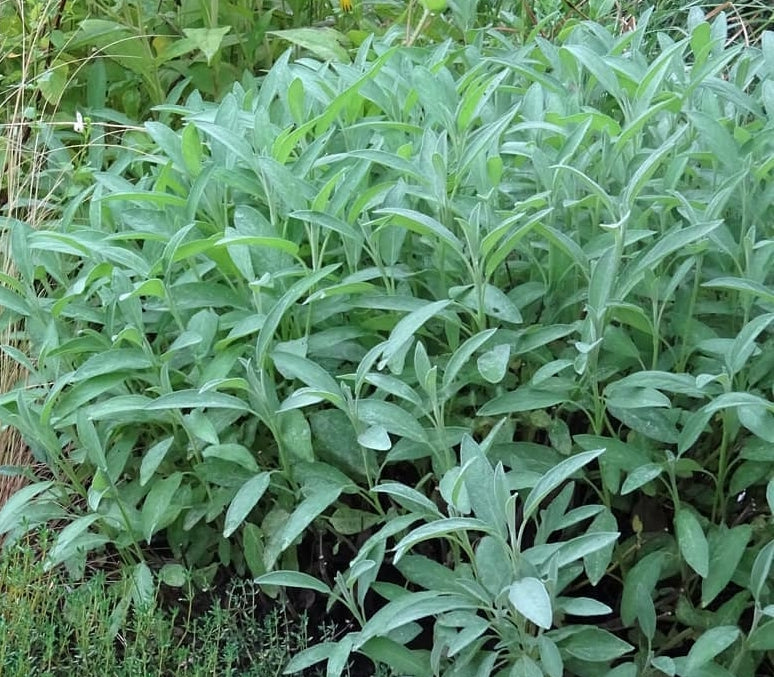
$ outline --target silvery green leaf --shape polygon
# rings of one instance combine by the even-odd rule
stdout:
[[[533,577],[527,577],[510,584],[509,599],[516,610],[526,618],[542,629],[549,629],[552,624],[553,615],[550,597],[543,582]]]

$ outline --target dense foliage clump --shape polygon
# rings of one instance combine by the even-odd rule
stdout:
[[[538,35],[518,42],[496,30],[422,46],[401,30],[365,39],[347,62],[280,56],[265,75],[244,74],[216,104],[195,90],[154,106],[156,119],[120,132],[106,145],[94,117],[62,136],[41,133],[43,182],[50,178],[47,215],[33,224],[20,212],[3,220],[15,273],[3,276],[1,319],[19,341],[3,349],[29,375],[26,382],[0,398],[0,421],[22,433],[42,471],[0,510],[0,531],[11,542],[38,524],[60,523],[46,562],[79,576],[94,555],[108,549],[131,561],[125,604],[152,597],[154,584],[209,586],[220,571],[255,578],[266,595],[298,608],[325,604],[350,629],[293,657],[290,671],[327,661],[328,675],[341,675],[354,653],[391,666],[397,675],[757,675],[772,669],[774,511],[774,296],[771,181],[774,37],[763,32],[760,48],[730,43],[727,18],[692,12],[684,36],[648,32],[648,12],[625,33],[589,22],[563,26],[552,42]]]

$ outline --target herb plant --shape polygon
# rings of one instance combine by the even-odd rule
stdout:
[[[658,33],[659,54],[650,56],[647,12],[622,36],[593,22],[566,28],[553,43],[539,36],[518,45],[499,32],[481,33],[467,45],[403,46],[399,30],[362,43],[349,64],[281,56],[264,77],[247,76],[216,104],[197,93],[155,107],[164,118],[122,135],[53,222],[33,231],[22,219],[4,221],[18,275],[4,277],[2,321],[24,324],[31,350],[6,349],[30,374],[29,383],[0,398],[0,421],[21,431],[50,476],[19,491],[0,512],[0,530],[11,542],[36,523],[66,518],[47,560],[82,572],[89,554],[110,546],[131,560],[141,589],[153,582],[146,551],[164,546],[205,585],[222,566],[257,578],[275,598],[283,585],[318,592],[353,618],[353,632],[294,658],[292,670],[327,659],[328,675],[340,675],[355,651],[415,675],[757,675],[771,668],[772,620],[774,373],[770,172],[774,36],[764,32],[759,48],[727,44],[726,17],[691,14],[684,39]]]

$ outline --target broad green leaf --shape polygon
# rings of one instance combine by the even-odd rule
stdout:
[[[270,536],[264,550],[264,563],[267,569],[272,569],[279,555],[287,549],[323,511],[336,501],[342,491],[341,487],[329,484],[319,484],[314,491],[297,506],[283,526]]]
[[[394,630],[425,617],[442,614],[454,610],[462,610],[476,608],[476,604],[467,597],[457,595],[439,594],[435,591],[424,591],[405,594],[387,604],[370,617],[362,629],[355,645],[357,650],[373,637],[386,637]]]
[[[676,513],[674,522],[678,544],[682,556],[692,569],[703,578],[709,574],[709,547],[701,525],[693,512],[686,508],[680,507]]]
[[[327,595],[331,595],[331,590],[326,584],[310,575],[302,572],[281,570],[267,573],[254,579],[254,582],[260,585],[280,586],[312,590]]]
[[[440,517],[441,513],[435,503],[422,493],[413,488],[398,482],[386,482],[375,487],[371,490],[374,492],[384,493],[391,496],[401,505],[408,510],[414,512],[425,512],[431,515]]]
[[[621,149],[629,142],[631,138],[637,135],[640,131],[652,118],[656,118],[661,111],[668,110],[673,110],[681,104],[680,98],[678,95],[666,92],[661,100],[643,111],[634,119],[629,124],[621,133],[616,140],[616,148]]]
[[[489,535],[480,539],[476,548],[475,564],[477,579],[493,597],[499,595],[506,586],[513,580],[516,565],[511,560],[509,551],[502,541]]]
[[[107,462],[105,453],[105,449],[94,424],[88,417],[84,410],[78,410],[76,417],[76,429],[81,444],[86,451],[89,459],[97,468],[104,472],[107,472]]]
[[[543,677],[544,673],[540,666],[533,659],[526,655],[520,655],[515,661],[512,666],[512,670],[511,674],[518,675],[521,677]]]
[[[523,385],[512,391],[494,398],[481,407],[478,412],[478,416],[492,416],[544,409],[558,405],[569,399],[569,392],[565,391],[536,387],[529,385]]]
[[[741,278],[727,277],[721,277],[702,284],[703,287],[731,290],[759,297],[769,303],[774,303],[774,289],[771,289],[753,280]]]
[[[571,539],[561,544],[558,548],[556,554],[557,563],[560,568],[600,550],[604,550],[616,542],[620,534],[619,532],[609,532],[595,531],[595,532],[584,534]]]
[[[146,562],[138,562],[132,569],[132,586],[131,590],[133,602],[138,609],[148,609],[154,602],[156,590],[153,579],[153,575],[150,568]]]
[[[153,411],[162,410],[173,410],[202,408],[227,409],[248,412],[252,411],[249,405],[244,401],[234,396],[211,391],[203,392],[193,389],[187,389],[174,392],[163,395],[145,404],[144,409]]]
[[[412,513],[398,516],[388,521],[375,533],[369,537],[361,547],[360,551],[350,563],[353,567],[360,561],[367,558],[373,548],[385,543],[387,539],[392,537],[409,528],[415,522],[422,518],[420,515]]]
[[[357,436],[351,422],[343,411],[335,409],[321,409],[310,414],[308,418],[312,433],[312,449],[316,457],[355,477],[370,477],[378,466],[374,452],[363,448],[357,440]],[[295,453],[295,449],[291,448],[288,452]]]
[[[752,393],[744,392],[726,392],[716,397],[708,404],[703,407],[703,411],[711,414],[726,408],[737,407],[758,406],[767,408],[772,406],[771,402]]]
[[[40,92],[48,103],[54,107],[59,107],[63,95],[68,86],[68,73],[69,69],[68,64],[57,60],[38,77],[35,82]]]
[[[346,36],[331,27],[304,27],[283,30],[267,31],[267,34],[286,40],[307,50],[324,61],[329,61],[349,63],[350,59],[348,51],[341,45],[347,42]]]
[[[462,255],[463,246],[460,240],[446,227],[432,217],[422,213],[413,210],[398,208],[384,208],[376,211],[377,214],[387,214],[393,217],[392,221],[415,232],[428,235],[433,234],[442,242],[450,246],[452,250]]]
[[[198,439],[211,445],[219,445],[218,433],[210,417],[202,411],[195,409],[184,417],[184,425],[186,429],[190,434]]]
[[[334,160],[343,160],[360,159],[395,170],[401,174],[422,181],[426,178],[420,173],[416,164],[395,153],[373,149],[355,149],[345,153],[321,158],[328,163]],[[379,195],[386,189],[380,184],[371,189],[371,194]],[[413,221],[400,224],[411,230],[422,233],[422,229],[415,230]],[[363,203],[359,203],[360,211],[363,207]],[[375,213],[383,213],[379,211]]]
[[[475,287],[458,297],[459,290],[455,288],[450,289],[450,295],[463,305],[476,312],[481,311],[496,320],[513,324],[519,324],[523,322],[522,315],[515,303],[503,292],[492,284],[486,284],[480,297]]]
[[[495,329],[489,329],[473,335],[468,339],[454,352],[445,369],[442,382],[442,386],[444,390],[448,390],[462,368],[467,362],[473,354],[491,338],[497,330]]]
[[[600,184],[576,167],[569,165],[562,164],[552,165],[551,169],[566,171],[572,174],[576,177],[600,199],[610,215],[612,217],[617,214],[617,209],[611,196],[604,190]]]
[[[230,504],[225,517],[223,536],[228,539],[242,523],[264,494],[270,483],[271,475],[267,472],[263,472],[253,477],[240,487]]]
[[[527,577],[511,584],[509,590],[509,599],[514,607],[518,612],[541,628],[548,629],[552,626],[553,615],[550,597],[543,582],[533,577]]]
[[[596,262],[592,269],[588,292],[589,310],[601,318],[603,317],[619,266],[619,258],[615,247],[611,246]]]
[[[381,426],[390,433],[419,442],[427,442],[427,435],[414,416],[400,406],[372,398],[359,401],[357,412],[360,420],[369,425]]]
[[[143,395],[120,395],[108,399],[87,407],[88,416],[95,420],[100,420],[104,418],[109,418],[114,421],[123,415],[127,416],[130,420],[142,420],[142,416],[138,413],[145,410],[148,404],[154,401]],[[156,416],[148,413],[147,420],[155,420]]]
[[[153,535],[166,520],[173,499],[181,483],[184,475],[180,472],[176,472],[163,479],[156,480],[145,498],[142,509],[143,536],[150,543]]]
[[[384,427],[377,425],[369,427],[358,436],[358,442],[366,448],[381,451],[388,451],[392,446],[392,442],[387,431]]]
[[[604,89],[615,98],[619,98],[621,90],[615,72],[603,57],[592,49],[584,44],[572,44],[562,46],[561,50],[571,54],[578,63],[586,68],[599,82]]]
[[[174,437],[168,437],[153,445],[148,451],[144,453],[142,459],[140,467],[140,485],[143,486],[148,482],[164,459],[174,441]]]
[[[0,535],[7,533],[21,524],[25,517],[25,513],[29,513],[29,508],[33,503],[36,497],[46,492],[54,486],[54,482],[50,481],[44,482],[37,482],[24,486],[11,495],[0,510]]]
[[[231,29],[230,25],[216,28],[184,28],[183,32],[205,56],[209,66],[221,46],[224,37]]]
[[[522,104],[518,102],[507,111],[491,122],[482,126],[467,137],[468,141],[459,155],[463,159],[458,168],[458,174],[462,175],[490,149],[497,146],[501,137],[511,124]]]
[[[723,591],[731,580],[744,553],[752,534],[751,525],[739,525],[730,529],[723,524],[711,530],[708,538],[709,556],[709,571],[702,581],[702,606],[706,607]]]
[[[202,452],[202,458],[214,458],[238,464],[249,471],[257,473],[260,469],[253,453],[241,444],[229,443],[227,444],[221,444],[211,445],[205,448]]]
[[[564,673],[564,667],[562,658],[559,650],[554,641],[545,634],[541,634],[538,638],[538,645],[539,649],[541,666],[548,677],[563,677]]]
[[[181,137],[181,153],[184,167],[193,177],[198,176],[201,171],[201,166],[203,155],[202,144],[197,129],[193,124],[189,123],[183,129]]]
[[[697,441],[706,428],[714,413],[703,408],[689,414],[683,428],[679,434],[678,443],[678,454],[681,456],[692,447]]]
[[[4,286],[0,286],[0,307],[11,311],[23,316],[28,316],[31,310],[26,300],[10,289]]]
[[[165,585],[176,588],[180,588],[185,584],[188,579],[188,574],[184,566],[178,563],[165,563],[159,571],[159,581]]]
[[[637,585],[635,594],[636,598],[636,609],[637,619],[641,630],[650,643],[655,635],[657,622],[655,606],[650,593],[644,585]]]
[[[747,644],[749,648],[755,651],[770,651],[774,650],[774,621],[769,621],[758,626],[748,637]]]
[[[620,490],[622,496],[632,492],[658,477],[661,475],[664,469],[662,464],[650,463],[636,468],[629,473]]]
[[[604,448],[579,453],[561,462],[546,473],[531,490],[524,504],[523,511],[523,521],[528,520],[536,511],[540,503],[554,490],[581,468],[605,452]]]
[[[676,146],[688,129],[688,125],[680,125],[662,144],[647,155],[645,160],[639,165],[624,189],[621,199],[626,209],[631,209],[649,180],[668,156],[674,155]],[[641,258],[648,260],[648,265],[654,265],[665,256],[666,250],[676,251],[675,243],[667,235],[651,250]],[[703,236],[693,233],[689,227],[684,234],[676,239],[681,240],[685,246]],[[716,222],[713,227],[720,224]],[[630,277],[628,284],[632,281]],[[622,298],[627,295],[622,294]],[[654,253],[658,250],[658,254]]]
[[[299,248],[297,244],[277,237],[245,235],[228,235],[214,242],[214,246],[227,248],[240,246],[249,247],[263,247],[277,250],[295,256],[298,254]]]
[[[677,667],[674,660],[670,657],[666,656],[658,656],[651,659],[651,665],[670,677],[674,677],[677,673]]]
[[[447,471],[441,479],[438,488],[442,498],[446,501],[447,505],[454,508],[459,515],[468,515],[472,509],[465,482],[464,481],[464,475],[460,466],[454,466]]]
[[[482,255],[486,257],[486,262],[484,274],[489,280],[516,248],[519,242],[534,229],[539,227],[552,211],[552,208],[548,208],[531,215],[527,220],[522,222],[522,214],[518,212],[505,221],[498,229],[489,233],[483,240],[480,249]],[[507,228],[505,237],[498,243],[502,234],[497,232],[501,226]]]
[[[331,264],[315,272],[304,276],[290,287],[276,303],[268,313],[260,331],[255,352],[256,366],[260,368],[265,367],[264,363],[275,334],[285,314],[303,295],[309,291],[319,282],[336,270],[341,264]]]
[[[151,121],[147,121],[144,126],[146,131],[156,144],[175,164],[178,168],[183,168],[185,164],[182,153],[182,137],[166,125],[159,122]]]
[[[695,641],[688,654],[684,672],[689,673],[700,668],[708,663],[732,644],[742,634],[737,626],[721,626],[712,628],[706,631]]]
[[[432,367],[430,360],[423,342],[421,341],[417,341],[414,353],[414,367],[415,373],[420,385],[427,390],[427,385],[432,378],[430,374]]]
[[[472,122],[477,119],[487,104],[498,89],[503,80],[508,76],[508,70],[504,70],[491,76],[487,73],[477,80],[474,86],[468,87],[465,91],[457,107],[456,116],[458,130],[463,131],[467,130]]]
[[[140,349],[128,348],[110,350],[91,356],[77,368],[73,376],[73,382],[81,381],[100,375],[122,371],[132,372],[146,369],[152,367],[152,362],[146,353]]]
[[[506,344],[501,344],[479,356],[477,363],[478,370],[482,377],[487,381],[494,384],[499,383],[506,375],[510,357],[510,346]]]
[[[573,633],[567,640],[560,643],[560,648],[569,655],[582,660],[592,662],[606,662],[614,660],[631,651],[634,647],[607,631],[596,627],[585,627],[579,632]]]
[[[431,318],[438,314],[450,304],[451,300],[439,300],[425,305],[409,313],[396,324],[384,346],[382,357],[378,368],[383,369],[396,355],[400,350],[404,349],[407,342],[411,341],[421,327]]]
[[[755,559],[750,576],[750,588],[756,601],[759,600],[763,589],[768,579],[774,557],[774,541],[769,541],[759,552]]]
[[[340,677],[347,664],[353,645],[353,639],[352,635],[345,635],[342,639],[338,641],[336,645],[329,655],[326,671],[326,677]]]
[[[629,296],[632,290],[639,282],[646,271],[654,269],[670,255],[709,235],[721,225],[721,221],[713,221],[683,228],[676,227],[656,240],[655,244],[646,252],[634,260],[624,270],[621,275],[621,280],[616,293],[619,298],[623,299]]]
[[[770,411],[762,406],[756,406],[741,407],[737,408],[737,413],[740,423],[751,432],[760,439],[774,445],[774,414],[772,414],[774,407]]]
[[[591,598],[581,597],[572,598],[566,597],[561,597],[556,600],[557,606],[567,614],[578,616],[591,616],[606,615],[612,613],[612,609],[607,605]]]
[[[443,537],[453,537],[460,532],[464,532],[469,530],[480,531],[492,535],[496,535],[496,530],[492,529],[487,523],[480,519],[461,517],[452,517],[437,520],[413,530],[397,543],[395,550],[394,562],[397,564],[400,559],[409,549],[422,542],[431,539]]]
[[[422,407],[422,399],[416,390],[399,378],[386,374],[371,372],[364,377],[366,382],[388,393],[404,400],[418,407]],[[417,343],[418,347],[422,343]]]
[[[455,593],[460,591],[459,578],[455,572],[436,561],[420,555],[406,555],[397,564],[397,568],[406,580],[422,588],[439,592]]]
[[[390,666],[393,671],[403,675],[410,675],[414,677],[424,677],[432,673],[429,652],[415,649],[413,650],[391,639],[384,637],[374,637],[367,642],[358,650],[373,661]]]
[[[316,459],[313,445],[311,428],[305,416],[298,410],[278,412],[277,417],[282,445],[294,461],[314,462]]]
[[[592,585],[597,585],[605,575],[611,562],[615,543],[612,542],[605,547],[584,555],[584,567],[587,575]],[[610,510],[606,508],[597,515],[589,526],[587,534],[605,532],[611,532],[619,527],[615,517]]]
[[[624,624],[631,625],[637,617],[637,587],[642,586],[652,595],[665,567],[671,558],[670,554],[662,550],[659,550],[646,555],[631,568],[624,582],[624,588],[621,601],[621,617]]]
[[[717,158],[719,163],[724,164],[731,168],[738,166],[740,157],[738,144],[726,128],[715,118],[711,114],[698,110],[685,111],[697,134],[704,144],[713,154]]]
[[[774,313],[768,313],[757,317],[746,324],[734,341],[728,355],[727,362],[732,376],[741,371],[753,353],[756,347],[755,341],[760,334],[774,321]]]
[[[363,510],[355,509],[345,505],[340,505],[333,513],[330,518],[330,523],[337,533],[347,536],[355,535],[363,533],[382,522],[382,518],[377,514]]]
[[[309,210],[299,210],[291,213],[292,217],[320,226],[328,230],[335,232],[344,237],[358,242],[362,241],[362,234],[356,230],[348,222],[324,212]],[[321,290],[314,297],[324,298],[323,294],[326,290]],[[359,284],[353,281],[348,284]]]
[[[678,443],[679,433],[675,425],[675,418],[672,411],[661,408],[649,407],[634,409],[617,408],[609,404],[608,409],[609,413],[633,430],[649,439],[668,444],[674,444]]]
[[[655,407],[670,408],[671,402],[668,397],[654,388],[639,388],[613,383],[605,389],[605,396],[609,407],[615,407],[621,409],[634,409]]]
[[[469,435],[464,434],[461,445],[462,476],[470,503],[472,509],[476,517],[486,522],[491,528],[505,538],[507,531],[506,503],[509,497],[507,493],[503,496],[498,496],[495,487],[495,470],[481,448]]]
[[[336,642],[323,642],[303,650],[295,655],[291,659],[285,667],[283,674],[291,674],[298,673],[320,662],[327,660],[336,647]],[[282,572],[273,572],[277,574]]]
[[[88,552],[105,544],[110,539],[106,536],[90,532],[89,528],[101,517],[97,514],[87,514],[74,519],[57,534],[53,544],[47,554],[45,564],[46,570],[65,562],[72,557],[77,555],[79,550],[83,552]]]
[[[243,528],[242,535],[242,546],[246,563],[251,574],[256,577],[265,573],[265,568],[263,564],[263,534],[259,527],[251,523],[246,523]]]

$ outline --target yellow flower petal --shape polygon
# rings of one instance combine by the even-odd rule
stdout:
[[[352,0],[339,0],[341,10],[345,12],[348,12],[352,10]]]

